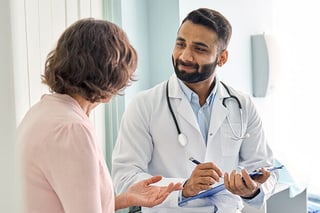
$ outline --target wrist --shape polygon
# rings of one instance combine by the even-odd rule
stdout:
[[[183,198],[185,198],[189,197],[187,193],[187,189],[186,184],[187,186],[188,179],[184,182],[182,192],[181,194]]]
[[[185,187],[182,191],[182,194],[181,194],[183,198],[185,198],[189,197],[186,192]]]
[[[115,210],[126,208],[131,206],[130,202],[129,204],[128,194],[129,193],[126,192],[122,193],[115,197]]]
[[[258,188],[252,195],[246,196],[241,196],[241,198],[246,199],[252,199],[257,196],[260,192],[260,188]]]

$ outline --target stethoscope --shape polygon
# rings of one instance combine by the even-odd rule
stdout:
[[[226,102],[231,101],[235,101],[237,104],[239,108],[240,120],[241,121],[240,128],[240,132],[238,135],[232,126],[228,115],[227,118],[227,122],[230,128],[233,135],[233,136],[230,137],[235,140],[239,140],[247,138],[251,136],[247,133],[244,133],[243,130],[244,123],[243,118],[242,106],[239,100],[236,96],[232,95],[228,87],[222,82],[221,83],[224,87],[228,93],[229,97],[227,97],[223,98],[222,103],[225,108],[227,108]],[[186,146],[188,142],[186,136],[181,131],[179,126],[174,112],[173,111],[169,98],[169,90],[168,85],[169,81],[167,81],[166,88],[166,94],[167,104],[175,124],[178,134],[178,140],[181,146]]]

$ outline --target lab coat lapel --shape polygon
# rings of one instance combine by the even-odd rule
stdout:
[[[199,133],[201,133],[199,127],[199,126],[193,111],[188,101],[185,97],[183,98],[182,98],[181,102],[178,107],[178,112],[180,116],[184,119],[192,126],[196,129],[197,129]]]
[[[215,135],[225,119],[229,112],[223,105],[222,102],[225,97],[229,97],[228,93],[225,90],[221,84],[220,82],[216,93],[211,114],[211,118],[209,130],[209,134],[213,137]]]
[[[193,127],[201,134],[196,118],[190,104],[184,94],[180,88],[178,81],[175,75],[175,74],[170,78],[169,85],[169,97],[173,98],[172,102],[175,102],[171,104],[177,106],[172,108],[176,108],[178,109],[174,112],[176,113],[186,121]]]

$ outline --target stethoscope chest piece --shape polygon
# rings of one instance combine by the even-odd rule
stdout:
[[[185,147],[187,144],[187,139],[185,135],[181,133],[178,135],[178,140],[181,146]]]

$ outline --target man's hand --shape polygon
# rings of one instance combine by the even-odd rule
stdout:
[[[253,178],[252,179],[246,169],[242,169],[240,173],[239,173],[234,170],[230,173],[230,178],[228,173],[224,173],[224,184],[227,190],[234,194],[238,195],[244,198],[253,198],[257,193],[261,184],[265,182],[269,177],[270,176],[270,172],[263,168],[261,170],[262,174]]]
[[[197,194],[201,191],[210,189],[212,185],[219,181],[223,174],[220,168],[215,165],[214,163],[210,162],[206,163],[202,163],[196,166],[191,175],[189,179],[185,182],[184,187],[182,194],[184,197],[188,197],[193,196]]]

